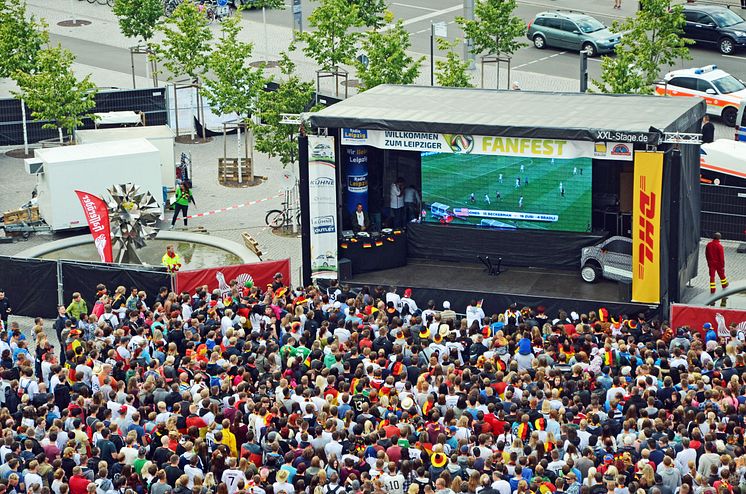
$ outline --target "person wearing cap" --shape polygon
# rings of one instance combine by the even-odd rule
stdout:
[[[412,297],[412,288],[407,288],[404,292],[402,297],[400,301],[402,308],[402,312],[406,312],[405,316],[406,315],[411,316],[415,316],[421,313],[415,301]]]
[[[271,287],[273,292],[276,292],[285,287],[283,274],[281,272],[277,272],[273,277],[273,282],[272,280]]]

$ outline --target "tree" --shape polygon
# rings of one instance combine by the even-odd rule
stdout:
[[[363,38],[362,47],[368,58],[369,63],[365,64],[358,60],[355,61],[358,77],[362,83],[361,90],[366,90],[381,84],[410,84],[415,81],[420,72],[420,64],[425,58],[414,59],[405,52],[411,45],[409,32],[403,27],[403,23],[400,19],[393,28],[383,31],[371,31]]]
[[[349,4],[354,4],[358,9],[358,17],[361,25],[372,29],[377,30],[384,26],[388,22],[390,22],[389,14],[385,0],[349,0]]]
[[[236,14],[223,21],[221,28],[222,34],[220,40],[206,62],[210,75],[205,78],[204,83],[205,94],[212,107],[220,114],[235,113],[245,120],[252,113],[259,95],[264,89],[266,82],[263,68],[252,68],[248,63],[253,51],[253,44],[238,40],[241,29],[240,18]]]
[[[294,73],[295,66],[286,53],[281,53],[280,69],[286,80],[282,82],[277,90],[272,92],[267,91],[260,94],[257,107],[257,115],[262,122],[255,127],[256,149],[273,157],[278,157],[284,167],[297,162],[298,158],[298,144],[297,140],[300,129],[297,125],[281,123],[283,114],[299,114],[307,110],[313,100],[314,94],[314,83],[303,81]]]
[[[516,40],[526,34],[526,26],[523,20],[514,15],[517,0],[477,0],[474,11],[475,19],[466,19],[460,16],[456,18],[456,22],[460,25],[464,32],[465,37],[471,41],[471,53],[476,54],[494,55],[499,58],[502,54],[510,55],[527,44]],[[497,68],[499,75],[499,62]]]
[[[210,42],[213,37],[206,17],[193,2],[182,2],[174,11],[171,17],[160,28],[164,35],[162,43],[155,48],[157,59],[163,60],[163,64],[170,73],[169,80],[185,75],[189,76],[192,82],[198,83],[200,78],[204,73],[210,51]]]
[[[43,48],[37,55],[37,67],[33,73],[25,73],[18,71],[15,75],[20,91],[12,93],[17,97],[22,98],[32,111],[32,117],[38,121],[49,121],[42,126],[46,128],[58,128],[62,142],[62,130],[67,131],[69,135],[73,135],[76,128],[82,125],[84,118],[96,118],[88,112],[95,107],[96,87],[88,75],[81,80],[76,77],[71,68],[75,58],[70,51],[59,46]]]
[[[462,59],[453,49],[461,42],[458,39],[451,42],[443,38],[437,38],[437,42],[439,50],[448,50],[445,60],[436,60],[435,65],[436,71],[435,78],[438,85],[446,87],[473,87],[468,70],[469,68],[469,62]]]
[[[27,14],[25,0],[0,0],[0,78],[14,78],[17,71],[29,73],[34,71],[37,65],[38,54],[49,41],[46,23],[42,20]]]
[[[360,26],[358,7],[347,0],[321,0],[320,4],[311,14],[308,19],[309,23],[313,30],[298,34],[298,40],[307,43],[303,50],[306,55],[315,60],[322,70],[329,72],[336,72],[340,65],[352,63],[356,52],[356,43],[359,38],[360,34],[350,29]]]
[[[122,34],[128,38],[134,38],[147,44],[154,35],[160,18],[164,13],[163,0],[115,0],[113,10],[118,19],[119,24]]]
[[[593,81],[601,92],[617,93],[621,92],[648,94],[653,92],[652,84],[659,78],[662,67],[674,65],[677,61],[691,59],[687,45],[693,42],[684,37],[685,18],[682,5],[672,5],[671,0],[641,0],[641,7],[634,17],[613,24],[612,31],[625,34],[615,49],[617,60],[611,60],[606,56],[602,61],[602,70],[601,81]],[[631,76],[632,80],[625,80]]]

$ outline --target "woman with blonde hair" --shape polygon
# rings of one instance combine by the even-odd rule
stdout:
[[[652,466],[648,462],[642,469],[640,473],[639,483],[641,488],[648,490],[652,488],[655,484],[655,473]]]

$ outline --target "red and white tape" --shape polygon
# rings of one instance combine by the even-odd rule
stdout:
[[[196,214],[190,215],[186,217],[188,219],[197,218],[211,215],[241,208],[254,205],[274,199],[278,198],[284,195],[284,193],[279,193],[277,195],[249,202],[218,209]]]

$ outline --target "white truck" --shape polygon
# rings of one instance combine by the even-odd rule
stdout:
[[[37,200],[40,216],[52,231],[57,231],[88,226],[83,211],[76,194],[75,189],[93,194],[106,199],[106,189],[112,185],[131,182],[150,192],[160,207],[163,207],[162,190],[161,158],[159,150],[145,138],[39,149],[35,150],[35,158],[25,160],[26,171],[37,176]]]

